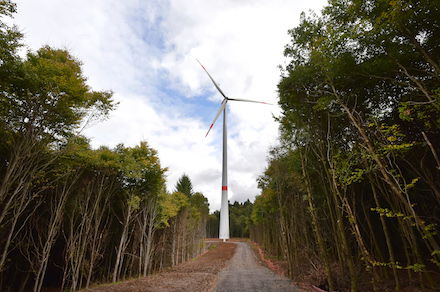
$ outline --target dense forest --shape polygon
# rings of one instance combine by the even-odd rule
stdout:
[[[43,286],[52,286],[75,292],[96,282],[115,282],[123,279],[147,275],[161,268],[178,264],[204,252],[206,227],[209,211],[207,199],[200,193],[194,192],[188,176],[184,175],[177,183],[173,193],[167,193],[165,186],[165,169],[160,164],[157,152],[144,141],[133,147],[119,145],[112,149],[105,147],[92,149],[87,139],[78,134],[80,129],[105,118],[117,105],[112,99],[112,91],[95,92],[87,85],[81,69],[81,63],[67,51],[45,46],[35,52],[29,51],[23,58],[19,55],[23,37],[18,28],[1,21],[0,26],[0,274],[0,291],[40,291]],[[8,0],[1,0],[0,5],[0,17],[12,17],[17,7]]]
[[[249,199],[243,203],[240,203],[236,201],[233,204],[229,203],[229,214],[230,238],[249,238],[250,236],[251,217],[252,211],[254,205]],[[210,214],[207,219],[206,232],[206,236],[209,238],[219,238],[219,228],[220,212],[221,211],[217,210]]]
[[[299,25],[288,32],[292,40],[285,47],[286,65],[281,67],[281,79],[278,85],[279,101],[283,113],[278,118],[280,128],[279,146],[273,148],[268,155],[269,166],[258,181],[262,192],[255,200],[252,216],[251,238],[274,252],[280,245],[291,275],[300,268],[323,273],[322,285],[333,291],[356,291],[394,289],[412,287],[412,291],[425,288],[429,290],[439,288],[440,241],[438,232],[440,217],[440,1],[399,1],[332,0],[319,16],[312,13],[302,14]]]

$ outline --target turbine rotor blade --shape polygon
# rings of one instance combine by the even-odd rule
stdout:
[[[222,95],[225,99],[228,99],[214,80],[205,68],[200,62],[198,59],[196,59],[199,64],[200,64],[207,74],[217,89]]]
[[[270,105],[274,105],[273,104],[259,101],[250,100],[244,99],[228,98],[228,100],[237,101],[247,102],[258,103]]]
[[[218,112],[207,133],[205,136],[206,138],[207,136],[215,123],[219,116],[222,111],[225,110],[226,105],[227,103],[227,99],[224,99]]]

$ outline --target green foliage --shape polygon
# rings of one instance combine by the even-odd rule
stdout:
[[[53,277],[64,278],[62,290],[79,288],[80,283],[107,280],[113,272],[115,250],[120,250],[122,258],[129,253],[137,260],[120,261],[120,276],[149,273],[167,256],[167,244],[171,235],[168,228],[172,224],[186,222],[180,217],[188,216],[186,232],[197,233],[180,241],[182,245],[199,247],[190,254],[194,256],[203,251],[204,229],[209,206],[206,198],[200,193],[186,195],[178,192],[169,195],[165,189],[165,173],[167,169],[161,166],[157,152],[144,141],[133,147],[127,147],[121,144],[113,149],[103,146],[97,149],[91,148],[89,139],[75,134],[78,127],[106,118],[115,107],[111,91],[92,91],[82,71],[82,63],[65,50],[45,46],[34,52],[29,50],[24,57],[19,54],[23,36],[15,26],[10,27],[3,21],[3,17],[11,17],[16,10],[16,5],[8,0],[0,0],[0,222],[0,245],[3,251],[0,260],[0,290],[31,290],[32,281],[43,283],[46,267],[59,266]],[[166,242],[164,249],[154,249],[160,243]],[[42,287],[37,285],[33,289],[38,291]],[[21,283],[15,279],[28,279]],[[44,272],[36,273],[40,267]],[[188,243],[196,238],[196,243]]]
[[[251,222],[251,215],[253,211],[253,204],[248,200],[243,203],[234,202],[233,204],[229,204],[230,224],[230,237],[247,238],[250,236],[250,230],[249,230]]]
[[[256,197],[251,215],[251,219],[253,224],[264,223],[272,219],[270,215],[277,211],[277,207],[274,195],[276,194],[271,191],[267,191]]]
[[[133,210],[138,210],[139,208],[140,203],[141,199],[140,197],[135,195],[136,196],[134,196],[129,199],[128,200],[128,204],[132,209]]]
[[[175,188],[177,189],[175,190],[184,194],[188,197],[191,197],[193,194],[193,189],[191,181],[187,175],[185,174],[183,174],[181,178],[177,181]]]
[[[4,89],[0,103],[0,115],[1,121],[10,132],[23,133],[34,131],[38,136],[56,139],[70,135],[88,113],[93,112],[96,117],[105,117],[115,105],[111,98],[112,92],[93,92],[86,83],[86,78],[82,76],[81,62],[72,57],[68,51],[55,49],[46,46],[34,53],[29,51],[25,60],[18,64],[12,74],[15,78],[11,81],[13,85]]]
[[[192,217],[197,221],[205,220],[206,220],[208,215],[209,215],[209,205],[208,200],[202,193],[198,192],[194,194],[188,199],[192,208]]]
[[[283,53],[290,61],[282,70],[282,77],[278,85],[280,116],[280,146],[269,153],[267,169],[257,181],[262,193],[253,202],[230,204],[231,236],[252,238],[286,260],[291,273],[301,263],[329,261],[337,271],[327,271],[330,279],[342,271],[350,271],[352,291],[364,271],[370,272],[374,283],[389,270],[403,269],[422,274],[427,278],[439,271],[425,262],[440,263],[440,239],[438,234],[440,187],[438,154],[440,150],[440,10],[436,1],[395,1],[331,0],[322,15],[302,13],[299,25],[288,32],[291,40]],[[203,194],[195,192],[188,176],[184,174],[175,185],[176,191],[169,194],[165,189],[165,168],[161,167],[157,152],[144,141],[133,147],[119,145],[114,149],[103,147],[92,149],[87,138],[74,135],[78,125],[106,118],[115,105],[111,91],[92,91],[82,71],[82,63],[66,51],[46,46],[23,57],[18,54],[23,36],[17,28],[0,21],[0,227],[0,244],[6,257],[0,268],[1,279],[22,279],[37,259],[25,255],[38,255],[37,237],[47,231],[55,206],[60,206],[61,224],[58,237],[53,239],[54,251],[48,258],[50,266],[64,267],[65,283],[73,282],[73,264],[80,268],[78,282],[85,282],[88,268],[93,281],[107,279],[112,272],[115,248],[118,244],[131,259],[121,262],[121,273],[127,275],[139,273],[140,259],[145,257],[147,236],[153,253],[144,270],[170,262],[169,255],[187,256],[197,248],[202,249],[205,232],[212,238],[218,235],[219,212],[209,215],[209,205]],[[71,253],[76,241],[83,241],[82,262],[67,259],[60,252]],[[12,17],[17,6],[9,0],[0,0],[0,18]],[[90,268],[93,243],[97,245],[98,263]],[[344,279],[338,279],[338,290],[350,290]],[[318,248],[316,233],[320,230],[325,249]],[[69,194],[65,203],[55,204],[65,190]],[[393,239],[385,247],[384,237]],[[129,231],[123,239],[123,226]],[[395,273],[398,289],[400,274]],[[12,283],[12,290],[22,283]]]
[[[12,84],[11,83],[18,77],[16,76],[20,63],[20,59],[18,55],[18,50],[22,45],[21,40],[22,42],[23,34],[15,26],[11,27],[4,23],[2,19],[5,17],[12,17],[15,12],[16,14],[16,4],[11,2],[10,0],[1,0],[0,3],[0,87],[3,91],[10,88]],[[4,100],[5,96],[1,93],[0,98]]]
[[[175,192],[171,194],[164,194],[160,204],[161,212],[161,222],[167,226],[170,226],[168,220],[176,216],[182,208],[184,208],[189,205],[188,204],[188,199],[183,193],[177,192]]]
[[[266,245],[277,244],[285,235],[283,255],[292,263],[313,261],[313,256],[298,255],[298,249],[328,257],[350,271],[351,289],[356,291],[358,274],[354,267],[364,261],[366,272],[370,272],[374,284],[385,268],[393,269],[397,290],[399,286],[399,276],[395,269],[403,268],[426,275],[435,271],[426,265],[425,261],[440,262],[439,253],[432,253],[440,244],[436,228],[440,215],[436,207],[440,201],[439,187],[440,103],[440,10],[436,1],[393,1],[331,0],[320,16],[313,13],[302,13],[299,25],[288,32],[291,39],[283,54],[290,60],[282,69],[282,77],[278,85],[279,101],[282,112],[277,119],[280,124],[280,148],[268,156],[269,166],[258,182],[263,193],[256,198],[252,216],[256,240]],[[304,218],[296,214],[316,215],[319,229],[326,241],[324,251],[310,244],[308,228],[311,217]],[[384,245],[376,243],[385,237],[393,239],[387,241],[388,254],[383,255]],[[398,260],[389,260],[395,254],[408,256]],[[415,251],[408,255],[405,244]],[[335,274],[327,271],[328,280]],[[306,206],[305,201],[311,202],[311,207]],[[289,268],[295,270],[294,263]],[[301,213],[307,209],[312,212]]]
[[[208,238],[217,238],[219,235],[219,223],[220,213],[218,210],[211,214],[209,215],[207,219],[206,228],[206,233]]]
[[[209,205],[208,200],[202,193],[198,192],[197,192],[189,198],[189,200],[192,206],[196,208],[199,212],[205,214],[209,213]]]
[[[433,223],[425,226],[425,236],[424,234],[423,238],[426,239],[430,237],[434,237],[438,233],[436,229],[437,224]],[[435,251],[434,251],[430,254],[432,255],[436,255]]]
[[[135,189],[144,195],[158,194],[164,186],[165,182],[164,174],[167,169],[160,166],[160,162],[157,153],[157,151],[149,147],[147,142],[143,141],[138,145],[132,148],[127,148],[122,144],[117,145],[115,149],[116,154],[119,156],[118,160],[120,164],[119,169],[123,178],[123,182],[128,188]],[[105,148],[103,148],[104,152],[102,154],[104,158],[108,155],[112,156],[113,154],[105,152]]]
[[[393,217],[401,217],[404,219],[410,219],[413,217],[411,216],[406,216],[402,213],[400,212],[392,212],[394,211],[387,209],[389,208],[381,208],[377,207],[375,208],[371,208],[371,211],[374,211],[380,214],[380,216],[384,216],[392,218]]]

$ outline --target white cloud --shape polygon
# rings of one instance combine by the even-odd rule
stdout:
[[[34,50],[45,44],[57,47],[66,47],[84,63],[84,74],[89,77],[89,84],[96,90],[112,89],[120,105],[111,115],[110,119],[86,131],[94,146],[105,145],[112,147],[119,143],[132,147],[144,139],[157,150],[163,166],[168,168],[168,189],[172,191],[177,180],[183,173],[188,174],[196,191],[201,191],[209,200],[212,210],[220,208],[221,178],[221,155],[222,121],[220,117],[207,139],[204,136],[220,105],[222,98],[195,59],[199,58],[228,97],[259,100],[277,104],[276,86],[280,75],[277,65],[284,63],[283,54],[284,46],[290,41],[286,31],[298,24],[300,12],[310,9],[319,10],[327,1],[319,0],[303,2],[283,0],[264,1],[156,0],[143,1],[139,0],[17,0],[18,14],[15,21],[26,33],[26,42]],[[279,113],[279,107],[236,102],[229,102],[228,127],[229,181],[230,199],[243,202],[248,198],[253,199],[258,193],[256,178],[264,172],[268,147],[276,143],[278,125],[271,116]]]

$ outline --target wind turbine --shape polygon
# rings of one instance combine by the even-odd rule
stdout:
[[[228,98],[222,91],[203,65],[196,59],[205,71],[217,89],[224,98],[221,104],[221,106],[214,119],[205,137],[208,135],[214,124],[218,118],[221,112],[223,111],[223,150],[222,173],[222,193],[221,202],[220,219],[219,238],[224,240],[229,239],[230,234],[229,229],[228,191],[227,174],[227,101],[237,101],[267,104],[272,105],[264,102],[242,99]]]

